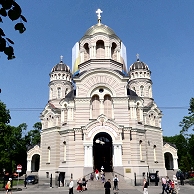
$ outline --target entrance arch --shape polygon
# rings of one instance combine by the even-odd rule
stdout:
[[[174,169],[173,161],[173,157],[171,153],[167,152],[164,154],[165,162],[165,166],[167,170],[170,170]]]
[[[105,171],[108,172],[112,172],[113,168],[113,148],[112,139],[110,135],[108,133],[104,132],[99,132],[101,133],[96,134],[93,140],[93,161],[94,169],[96,169],[96,167],[99,171],[102,165],[103,166]]]
[[[40,171],[39,170],[40,159],[40,155],[39,154],[35,154],[32,156],[31,167],[31,171],[36,172]]]

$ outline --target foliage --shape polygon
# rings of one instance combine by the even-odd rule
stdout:
[[[194,145],[192,145],[194,141],[194,136],[192,136],[189,138],[184,137],[184,135],[182,134],[178,134],[180,135],[177,135],[169,137],[164,136],[163,139],[164,142],[167,142],[172,144],[176,146],[176,148],[178,151],[177,156],[178,154],[178,160],[179,168],[183,171],[190,171],[194,164],[193,155],[194,151],[193,149]]]
[[[188,111],[189,116],[184,116],[182,121],[180,122],[179,126],[182,127],[181,133],[183,134],[187,132],[188,132],[189,129],[192,129],[194,132],[194,98],[191,98],[190,101],[190,108],[188,109],[189,113]]]
[[[0,22],[3,23],[3,21],[2,17],[7,17],[11,20],[14,21],[20,19],[20,21],[19,22],[15,24],[14,28],[20,32],[18,33],[23,33],[26,29],[23,22],[27,22],[26,18],[22,15],[22,11],[21,7],[17,4],[15,0],[0,0]],[[6,37],[6,36],[2,28],[0,28],[0,52],[4,52],[5,55],[7,55],[7,59],[9,60],[15,58],[14,54],[14,50],[12,46],[14,43],[10,38]]]
[[[28,131],[27,135],[22,135],[26,130],[27,132],[27,124],[23,123],[16,127],[8,124],[11,118],[9,112],[10,111],[6,109],[6,105],[4,103],[0,102],[0,126],[2,127],[0,133],[1,131],[0,140],[0,171],[2,171],[2,169],[6,169],[6,172],[12,173],[15,172],[17,164],[21,164],[23,166],[23,170],[25,171],[27,167],[27,154],[28,146],[33,146],[37,144],[40,144],[40,137],[41,123],[39,122],[35,123],[33,127],[35,129]]]
[[[183,171],[190,171],[194,166],[194,136],[193,134],[189,134],[187,133],[189,129],[192,129],[194,132],[194,98],[191,98],[190,101],[190,106],[188,110],[189,112],[188,111],[189,116],[184,116],[182,121],[179,124],[182,128],[179,135],[177,135],[169,137],[163,137],[164,142],[168,142],[174,144],[178,150],[178,158],[179,168]]]
[[[0,100],[0,123],[7,124],[9,123],[11,118],[9,110],[6,109],[6,105],[2,102]]]
[[[25,141],[26,143],[27,149],[29,149],[35,146],[36,145],[40,145],[40,132],[42,128],[42,126],[40,122],[36,122],[38,123],[35,123],[33,127],[34,129],[29,131],[25,137]]]

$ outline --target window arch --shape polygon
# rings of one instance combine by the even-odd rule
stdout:
[[[48,157],[47,160],[48,158],[47,163],[50,164],[51,158],[51,149],[49,145],[47,149],[49,150],[47,150],[48,152]]]
[[[105,95],[104,98],[104,113],[108,118],[112,118],[112,99],[110,95]]]
[[[90,60],[89,59],[89,47],[88,43],[85,43],[84,46],[84,61]]]
[[[117,59],[116,52],[115,50],[117,46],[115,42],[112,43],[111,52],[111,56],[113,60],[116,60]]]
[[[59,86],[57,89],[57,98],[61,98],[61,88]]]
[[[142,84],[140,87],[140,96],[144,96],[144,86]]]
[[[100,105],[99,96],[98,95],[94,95],[92,98],[92,118],[97,118],[99,115]]]
[[[140,155],[140,160],[141,162],[143,158],[142,155],[142,140],[140,140],[139,143]]]
[[[100,40],[99,39],[96,43],[96,58],[105,58],[105,50],[104,41]]]

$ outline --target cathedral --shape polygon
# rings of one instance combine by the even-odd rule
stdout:
[[[167,170],[178,169],[177,158],[177,150],[172,146],[163,142],[163,131],[161,125],[162,113],[153,98],[151,71],[146,63],[140,60],[139,55],[134,63],[127,67],[127,52],[124,44],[111,28],[101,22],[101,15],[102,11],[98,8],[97,12],[97,24],[90,27],[72,49],[72,69],[65,63],[62,56],[59,63],[54,66],[50,72],[49,93],[49,99],[40,117],[42,125],[41,140],[41,144],[28,151],[27,166],[27,172],[37,171],[40,178],[49,178],[51,174],[55,177],[59,175],[65,179],[73,178],[75,180],[94,171],[94,169],[99,169],[103,166],[105,172],[115,172],[134,180],[134,173],[138,176],[142,176],[143,173],[152,173],[159,171],[160,176],[167,175]],[[40,159],[37,166],[35,155],[39,155]]]

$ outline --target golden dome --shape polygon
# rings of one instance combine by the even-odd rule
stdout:
[[[87,30],[84,36],[89,36],[93,35],[97,33],[103,33],[109,35],[116,35],[113,30],[109,27],[101,23],[97,23],[99,24],[94,25]]]

